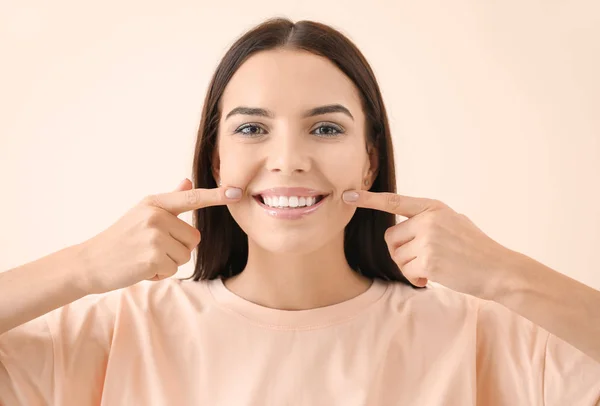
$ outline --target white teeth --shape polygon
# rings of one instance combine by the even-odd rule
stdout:
[[[265,205],[272,207],[289,208],[287,207],[293,208],[316,205],[316,197],[314,196],[308,197],[300,196],[264,196],[263,199]]]

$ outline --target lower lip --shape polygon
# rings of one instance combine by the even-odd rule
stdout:
[[[266,211],[268,215],[280,219],[292,220],[296,220],[313,213],[320,208],[328,197],[329,196],[325,196],[317,203],[311,206],[306,206],[298,208],[287,208],[289,209],[277,208],[268,206],[261,202],[259,198],[255,196],[254,200]]]

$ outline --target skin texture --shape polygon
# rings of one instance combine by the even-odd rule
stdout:
[[[247,267],[241,274],[226,281],[226,286],[239,295],[262,305],[283,309],[305,309],[323,306],[349,299],[367,289],[371,282],[349,268],[343,252],[343,231],[356,209],[342,202],[342,194],[346,189],[369,188],[376,165],[368,153],[364,132],[365,120],[357,90],[349,79],[327,59],[303,51],[275,50],[255,54],[244,63],[231,79],[221,100],[221,115],[218,138],[218,152],[214,158],[214,177],[222,181],[223,186],[235,186],[244,190],[244,195],[237,204],[228,206],[233,217],[249,237],[249,257]],[[267,215],[251,196],[267,188],[297,186],[315,189],[331,195],[319,210],[301,220],[280,220]],[[341,104],[349,110],[353,118],[339,112],[304,118],[304,114],[308,109],[331,104]],[[257,107],[273,111],[274,117],[234,115],[227,119],[228,112],[239,106]],[[236,129],[247,124],[254,126],[243,131],[248,134],[236,133]],[[344,134],[337,135],[338,129],[322,126],[340,126]],[[365,177],[369,183],[364,185]]]

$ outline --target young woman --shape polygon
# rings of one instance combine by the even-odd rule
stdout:
[[[215,72],[206,96],[193,164],[193,185],[187,178],[173,192],[147,196],[108,229],[86,241],[0,274],[0,405],[345,405],[596,405],[600,399],[600,293],[490,239],[467,218],[437,200],[396,195],[392,142],[384,105],[374,74],[359,50],[340,33],[318,22],[272,19],[249,31],[231,47]],[[192,280],[169,279],[197,248],[197,260]],[[178,218],[177,214],[194,209],[194,228]],[[408,218],[396,225],[396,214]]]

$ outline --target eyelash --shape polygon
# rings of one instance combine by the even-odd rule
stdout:
[[[330,124],[323,124],[316,128],[318,129],[323,128],[328,128],[332,129],[337,132],[333,134],[321,134],[318,136],[325,138],[331,138],[336,137],[342,134],[344,134],[344,130],[340,127],[336,125]],[[234,133],[239,133],[250,138],[260,136],[265,134],[245,133],[241,131],[247,128],[258,128],[262,129],[263,128],[255,124],[244,124],[234,131]]]

